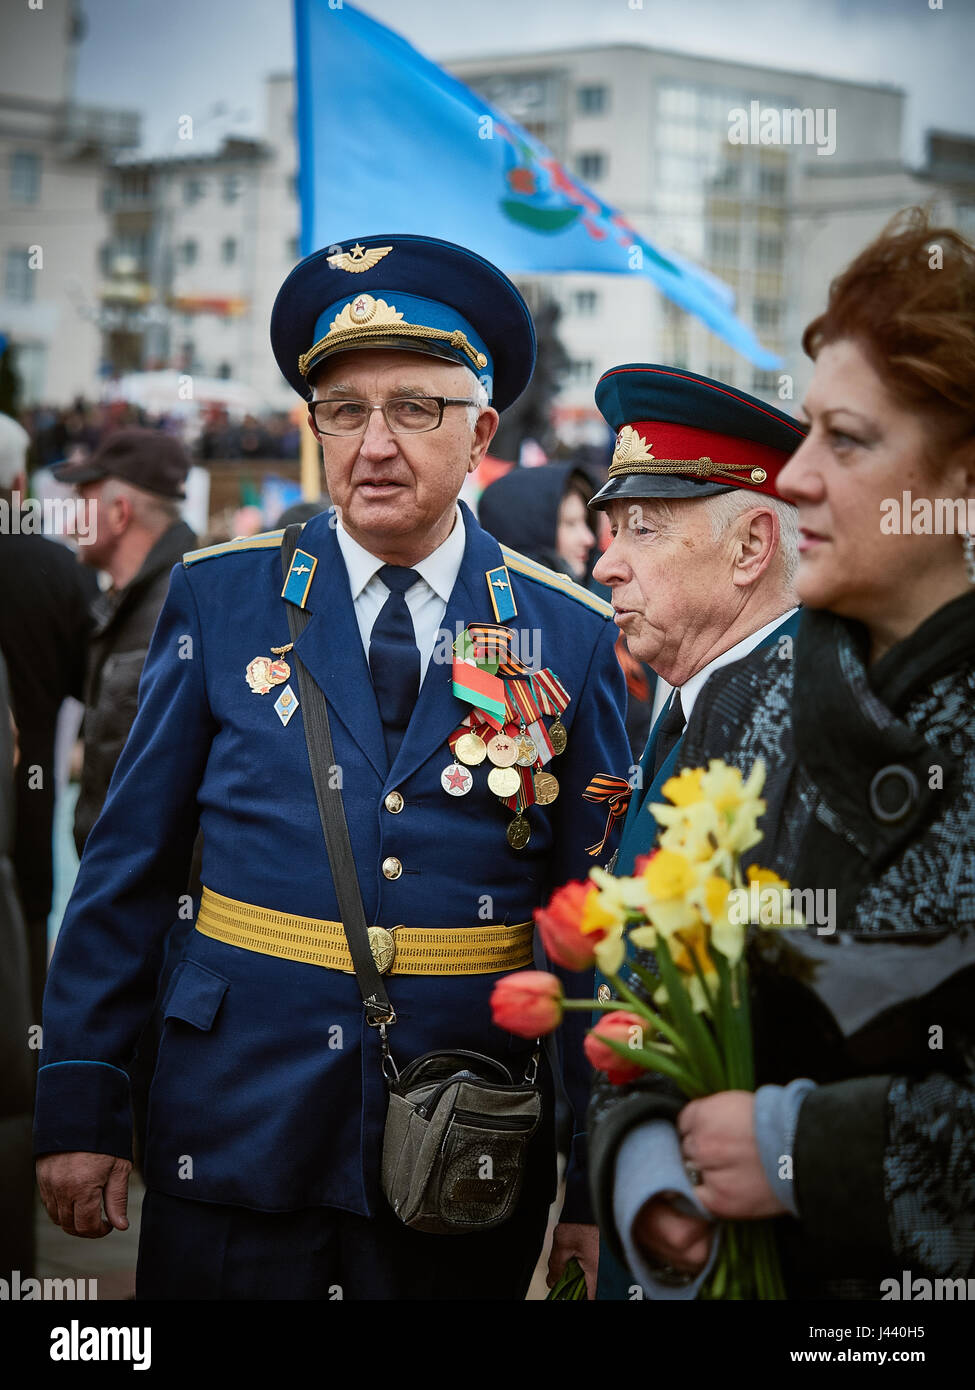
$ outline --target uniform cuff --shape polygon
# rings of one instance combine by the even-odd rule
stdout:
[[[701,1217],[713,1223],[713,1217],[697,1198],[684,1167],[676,1129],[670,1121],[660,1119],[649,1121],[631,1130],[620,1145],[616,1160],[613,1205],[614,1219],[629,1269],[639,1282],[647,1298],[655,1300],[689,1301],[694,1299],[713,1268],[719,1245],[719,1230],[715,1231],[706,1265],[698,1275],[682,1283],[669,1283],[661,1269],[655,1267],[635,1240],[634,1225],[641,1208],[653,1198],[665,1192],[675,1194],[674,1205],[686,1214]]]
[[[87,1152],[132,1159],[132,1125],[129,1078],[127,1073],[110,1064],[92,1061],[63,1061],[42,1066],[38,1071],[33,1144],[35,1156],[57,1152]]]

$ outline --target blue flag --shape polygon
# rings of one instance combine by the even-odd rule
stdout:
[[[401,37],[345,2],[333,9],[327,0],[295,0],[298,146],[303,255],[350,237],[399,232],[434,236],[466,246],[510,273],[600,272],[642,274],[759,368],[770,370],[781,364],[733,314],[733,292],[710,274],[658,248],[637,233],[616,210],[567,173],[542,144],[451,75],[421,55]]]

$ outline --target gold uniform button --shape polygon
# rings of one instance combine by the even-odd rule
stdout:
[[[611,989],[608,984],[604,983],[599,986],[597,994],[598,1001],[602,1003],[608,1002],[612,997]]]
[[[403,868],[400,860],[396,857],[390,856],[383,861],[382,867],[382,871],[385,877],[389,880],[394,880],[399,878],[403,872]]]
[[[405,804],[402,795],[397,791],[391,791],[385,798],[385,808],[392,814],[399,814],[402,810]]]

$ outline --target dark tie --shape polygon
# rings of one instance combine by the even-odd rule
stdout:
[[[654,763],[651,780],[655,780],[660,769],[682,735],[686,722],[682,708],[679,690],[675,690],[670,704],[660,722],[654,749]]]
[[[384,731],[390,766],[395,759],[416,703],[420,681],[420,654],[416,645],[414,625],[405,599],[405,592],[422,577],[412,569],[385,564],[377,573],[390,592],[372,628],[369,650],[369,664]]]

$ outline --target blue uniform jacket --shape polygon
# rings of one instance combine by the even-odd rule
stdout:
[[[159,951],[179,911],[198,822],[203,834],[202,882],[220,894],[287,913],[338,920],[338,910],[311,778],[300,709],[285,727],[272,707],[283,686],[259,697],[244,680],[248,662],[290,639],[277,533],[194,553],[175,567],[144,670],[137,717],[86,850],[54,955],[45,998],[43,1063],[38,1076],[35,1153],[76,1150],[131,1155],[128,1065],[155,999]],[[625,698],[609,607],[564,579],[501,548],[465,508],[466,550],[443,623],[452,640],[459,624],[494,621],[485,572],[507,562],[518,613],[507,625],[537,644],[538,665],[551,666],[572,697],[564,716],[568,749],[548,765],[562,787],[554,804],[529,810],[532,837],[526,849],[512,850],[504,836],[511,814],[488,789],[483,765],[468,796],[449,798],[439,778],[451,760],[447,739],[469,710],[452,694],[450,662],[431,661],[394,767],[388,769],[383,731],[331,515],[309,520],[298,544],[319,560],[305,605],[312,616],[295,649],[328,698],[336,757],[367,921],[384,926],[451,927],[526,921],[564,880],[582,877],[594,863],[584,848],[600,839],[606,811],[581,799],[590,777],[629,761],[622,716]],[[148,1186],[176,1195],[270,1211],[324,1205],[368,1215],[380,1201],[379,1173],[385,1104],[376,1030],[366,1027],[355,976],[230,946],[191,930],[162,1002],[163,1032],[149,1102],[145,1173]],[[522,1068],[531,1045],[494,1027],[487,1002],[497,975],[387,978],[398,1021],[389,1036],[398,1065],[435,1048],[472,1048]],[[569,1045],[566,1083],[581,1130],[590,1077],[580,1048]],[[585,1218],[584,1183],[576,1172],[565,1217]],[[401,859],[404,872],[392,882],[380,870],[387,855]],[[386,808],[385,797],[395,788],[405,803],[397,815]],[[592,980],[576,976],[573,993],[588,995]]]

